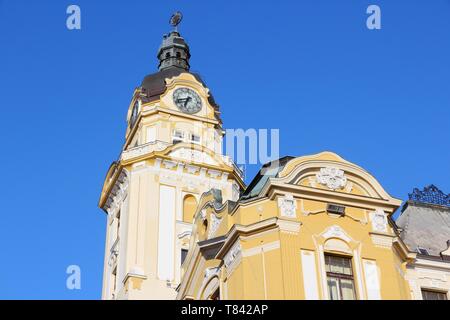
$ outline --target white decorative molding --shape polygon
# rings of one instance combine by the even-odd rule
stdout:
[[[222,219],[216,217],[215,214],[212,213],[210,216],[211,225],[209,229],[208,235],[208,239],[213,237],[218,229],[222,220]]]
[[[378,247],[389,249],[392,247],[393,241],[393,237],[388,235],[378,234],[374,233],[370,233],[370,236],[373,244]]]
[[[345,187],[347,183],[347,179],[344,174],[344,171],[339,169],[335,167],[324,167],[326,168],[321,168],[319,173],[317,173],[316,178],[316,179],[318,183],[327,187],[330,189],[334,190],[341,189]]]
[[[127,160],[142,156],[157,151],[162,151],[166,149],[170,144],[160,141],[155,141],[149,143],[132,148],[129,149],[122,152],[121,156],[121,160]]]
[[[222,173],[219,171],[210,169],[209,171],[208,169],[208,173],[212,178],[216,179],[220,176],[221,176]]]
[[[352,254],[352,250],[351,249],[347,243],[340,239],[330,238],[332,239],[328,239],[324,244],[324,250],[329,251],[344,252],[342,253]]]
[[[163,166],[168,169],[172,169],[178,165],[178,163],[174,161],[166,160],[163,161]]]
[[[123,170],[120,175],[112,189],[106,202],[104,208],[107,212],[111,223],[120,209],[123,202],[127,195],[129,183],[129,180],[127,171]]]
[[[186,165],[187,172],[190,174],[194,174],[198,172],[200,169],[200,167],[192,165]]]
[[[303,272],[302,271],[303,276],[304,290],[306,300],[319,300],[319,291],[317,279],[317,273],[315,252],[307,250],[301,250],[301,260]]]
[[[117,238],[110,251],[110,255],[108,261],[108,266],[112,269],[116,266],[119,252],[119,238]]]
[[[241,247],[239,240],[235,242],[235,243],[230,249],[224,258],[224,264],[227,269],[227,272],[229,276],[234,269],[240,262],[242,256]]]
[[[217,267],[213,267],[211,268],[206,268],[205,271],[204,277],[204,281],[206,281],[212,277],[218,274],[218,273],[220,269]]]
[[[372,225],[372,230],[376,232],[387,232],[388,230],[388,224],[387,217],[386,213],[382,210],[380,209],[376,209],[376,211],[372,212],[369,214]]]
[[[326,239],[331,238],[339,238],[343,240],[348,243],[353,240],[345,233],[345,231],[339,226],[337,224],[326,229],[327,230],[320,235]]]
[[[179,234],[178,234],[177,238],[178,236],[178,239],[180,239],[191,236],[192,232],[190,231],[185,231],[183,232]]]
[[[296,201],[292,195],[287,195],[284,197],[279,197],[278,200],[278,206],[280,210],[281,217],[296,218],[296,213],[297,205]]]
[[[363,259],[363,267],[366,287],[367,293],[367,300],[381,300],[380,284],[379,277],[380,279],[378,268],[376,261],[369,260]]]
[[[293,235],[298,235],[300,230],[301,224],[300,222],[288,220],[281,220],[281,219],[277,221],[277,223],[279,227],[281,232]]]
[[[237,183],[233,183],[232,186],[232,199],[230,200],[234,201],[238,201],[240,196],[240,188],[238,184]]]
[[[212,165],[218,165],[218,162],[214,160],[211,156],[204,152],[202,152],[198,150],[186,148],[180,148],[170,153],[169,156],[172,157],[184,160],[191,162],[204,163]],[[218,155],[219,158],[222,155]]]

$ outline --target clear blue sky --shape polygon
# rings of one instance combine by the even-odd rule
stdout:
[[[280,128],[282,155],[305,155],[327,150],[333,151],[369,170],[393,196],[405,199],[412,188],[433,183],[450,193],[450,0],[347,1],[325,0],[293,1],[152,1],[148,0],[110,1],[103,0],[47,1],[0,0],[0,92],[2,149],[0,162],[2,166],[0,240],[2,247],[0,270],[0,298],[100,299],[106,216],[96,205],[109,162],[117,158],[124,139],[126,110],[134,89],[145,75],[156,71],[156,54],[163,34],[169,31],[168,19],[174,10],[181,10],[185,17],[180,30],[191,46],[191,68],[203,76],[221,107],[225,128]],[[370,32],[366,27],[366,9],[369,4],[379,4],[382,10],[382,30]],[[82,31],[66,30],[66,7],[74,2],[82,9]],[[80,265],[82,272],[82,288],[79,292],[66,290],[66,267],[72,264]],[[253,176],[259,166],[248,167],[248,176]]]

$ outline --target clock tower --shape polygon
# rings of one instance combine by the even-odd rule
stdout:
[[[175,299],[177,287],[183,277],[181,266],[189,248],[193,217],[202,195],[212,189],[220,190],[223,200],[237,200],[244,185],[242,173],[230,159],[222,154],[223,131],[219,108],[209,89],[198,74],[190,72],[190,48],[176,27],[181,20],[181,13],[176,13],[171,20],[174,30],[164,37],[157,55],[159,61],[158,72],[146,76],[134,92],[128,108],[125,142],[117,161],[112,163],[106,175],[98,206],[107,213],[106,237],[102,299]]]

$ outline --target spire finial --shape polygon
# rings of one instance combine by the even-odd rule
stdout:
[[[179,33],[177,29],[178,25],[182,22],[183,16],[181,12],[177,11],[172,16],[169,21],[169,22],[175,29],[168,34],[163,36],[163,41],[160,47],[158,52],[159,66],[159,71],[170,67],[176,67],[181,68],[188,71],[190,67],[189,62],[190,56],[189,47],[183,38]]]
[[[181,22],[183,18],[183,16],[181,12],[180,11],[176,11],[171,17],[169,23],[174,27],[174,31],[177,32],[178,32],[178,26]]]

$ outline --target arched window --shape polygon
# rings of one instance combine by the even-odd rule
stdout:
[[[197,206],[197,202],[195,197],[192,195],[188,195],[184,197],[183,204],[183,221],[185,222],[192,223]]]

